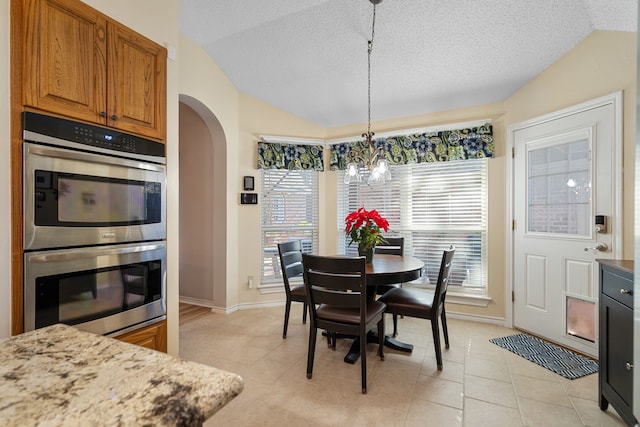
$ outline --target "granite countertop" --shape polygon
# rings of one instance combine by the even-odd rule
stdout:
[[[201,424],[241,392],[244,386],[243,378],[235,374],[99,335],[81,331],[69,326],[57,324],[0,341],[0,426],[20,426],[39,425],[54,426],[119,425],[188,426]]]

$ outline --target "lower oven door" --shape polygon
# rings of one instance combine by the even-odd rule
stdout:
[[[108,334],[155,320],[159,320],[166,315],[166,243],[162,241],[140,243],[32,252],[24,254],[25,276],[24,286],[25,304],[25,330],[27,331],[58,323],[74,325],[83,330],[100,334]]]

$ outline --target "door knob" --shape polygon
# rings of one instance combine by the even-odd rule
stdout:
[[[626,364],[626,368],[627,370],[631,370],[634,366],[633,364],[627,362]]]
[[[605,252],[609,249],[608,245],[605,243],[597,243],[595,247],[586,247],[585,246],[584,251],[588,251],[590,250],[596,252],[596,251]]]

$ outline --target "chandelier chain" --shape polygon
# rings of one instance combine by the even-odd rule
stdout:
[[[365,146],[360,150],[351,150],[347,155],[350,160],[345,171],[344,181],[346,185],[355,182],[362,182],[362,178],[358,170],[361,163],[369,172],[368,184],[375,182],[385,182],[391,179],[391,175],[389,169],[384,148],[383,146],[376,148],[373,141],[374,134],[371,130],[371,57],[375,35],[376,5],[382,2],[382,0],[369,0],[373,5],[371,37],[368,41],[367,58],[367,132],[361,135],[365,140]]]
[[[372,29],[371,38],[368,42],[368,119],[367,138],[370,142],[372,137],[371,128],[371,54],[372,52],[375,33],[376,4],[374,2],[373,6],[373,10]]]

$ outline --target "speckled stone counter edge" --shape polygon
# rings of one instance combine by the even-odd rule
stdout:
[[[69,326],[58,324],[0,341],[0,425],[66,425],[199,425],[214,414],[243,390],[244,382],[240,376],[209,366],[185,360],[114,339],[81,331]]]

